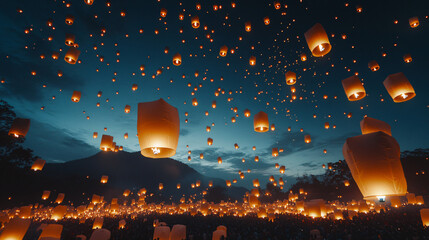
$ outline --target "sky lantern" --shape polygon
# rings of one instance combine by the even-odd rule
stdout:
[[[200,27],[200,23],[199,18],[198,16],[193,16],[191,19],[191,24],[194,29],[196,29]]]
[[[275,131],[275,124],[271,124],[270,129],[271,131]]]
[[[80,50],[79,50],[75,47],[73,46],[69,48],[66,53],[64,59],[67,63],[71,64],[75,64],[77,61],[80,54]],[[54,54],[53,57],[54,59]]]
[[[255,56],[251,56],[249,60],[249,64],[252,66],[255,66],[256,64],[256,57]]]
[[[343,154],[352,174],[353,177],[365,199],[375,198],[383,199],[387,196],[402,196],[406,194],[407,190],[407,185],[400,159],[400,146],[394,138],[383,132],[372,133],[353,137],[347,139],[343,147]]]
[[[137,131],[142,155],[153,158],[162,158],[171,157],[175,155],[180,133],[180,121],[177,108],[170,105],[161,98],[158,101],[139,103],[138,106]]]
[[[342,84],[347,97],[349,101],[355,101],[363,99],[366,95],[365,89],[360,80],[357,76],[354,75],[350,77],[342,80]]]
[[[303,60],[303,62],[307,60],[307,55],[304,53],[303,52],[300,56],[302,62]]]
[[[75,35],[67,33],[66,32],[65,39],[65,45],[70,46],[74,46],[75,40]]]
[[[213,143],[213,139],[212,138],[208,138],[207,141],[207,143],[210,147]]]
[[[71,100],[74,102],[79,102],[81,97],[81,92],[79,91],[74,91],[72,95]]]
[[[360,125],[362,134],[367,134],[376,132],[381,131],[391,136],[391,126],[385,122],[380,120],[375,119],[370,117],[366,117],[361,120]]]
[[[307,144],[311,142],[311,136],[309,135],[305,135],[304,138],[305,143],[307,143]]]
[[[65,19],[65,23],[68,25],[73,25],[74,21],[74,16],[70,15],[67,15]]]
[[[59,193],[57,196],[56,201],[55,199],[55,203],[60,204],[62,203],[65,197],[65,194],[63,193]]]
[[[273,157],[277,157],[279,155],[278,148],[272,148],[272,155]]]
[[[130,195],[131,191],[129,189],[125,189],[127,190],[124,190],[123,195],[124,197],[128,197]]]
[[[198,102],[196,98],[193,98],[192,101],[192,105],[194,106],[198,106]]]
[[[128,133],[125,133],[124,135],[124,139],[128,139]]]
[[[259,162],[259,156],[255,156],[254,160],[255,162]]]
[[[251,22],[246,22],[245,25],[245,30],[246,32],[250,32],[251,30]]]
[[[429,227],[429,208],[424,208],[420,209],[421,221],[422,219],[423,226],[428,227]]]
[[[415,92],[413,87],[405,75],[401,72],[400,73],[392,74],[387,77],[383,82],[383,84],[394,102],[398,103],[407,101],[415,97]]]
[[[294,85],[296,82],[296,73],[292,72],[293,71],[288,71],[287,73],[286,71],[285,77],[287,85]]]
[[[255,115],[254,118],[254,130],[257,132],[267,132],[269,128],[269,124],[268,115],[264,112],[261,111]]]
[[[163,190],[164,186],[163,183],[159,183],[158,189],[161,190]]]
[[[412,58],[410,54],[405,54],[403,57],[403,59],[405,63],[409,63],[412,62]]]
[[[281,7],[281,3],[277,1],[275,1],[273,5],[276,10],[279,10]]]
[[[322,57],[328,53],[329,53],[331,49],[331,45],[329,41],[328,35],[327,35],[325,30],[321,24],[317,23],[304,34],[309,48],[313,55],[313,56],[318,57]]]
[[[94,2],[94,0],[84,0],[85,4],[90,5],[92,5]]]
[[[325,129],[329,129],[330,127],[330,126],[329,122],[325,122],[324,127]]]
[[[101,229],[103,225],[104,220],[103,217],[95,217],[93,224],[92,229]]]
[[[257,188],[261,185],[260,184],[258,179],[253,179],[252,183],[253,181],[253,187]]]
[[[219,157],[217,159],[218,164],[222,164],[222,159],[223,158]]]
[[[12,218],[9,222],[6,223],[4,228],[2,232],[0,234],[0,239],[3,240],[22,240],[26,234],[27,231],[31,223],[31,219],[16,218]]]
[[[228,47],[225,45],[221,47],[220,50],[219,55],[222,57],[226,57],[228,51]]]
[[[231,181],[230,180],[226,180],[226,186],[229,187],[231,186]]]
[[[285,172],[285,167],[283,164],[281,167],[280,165],[279,172],[282,174],[286,173]]]
[[[380,68],[379,63],[378,65],[377,61],[373,60],[374,61],[370,61],[368,64],[368,68],[369,67],[371,71],[375,72],[379,70]]]
[[[182,59],[180,54],[178,53],[176,53],[173,57],[173,65],[178,66],[180,66],[182,62]]]
[[[130,105],[126,105],[124,109],[125,114],[126,113],[130,113],[131,107]]]
[[[108,135],[104,135],[103,133],[100,145],[100,149],[104,151],[108,151],[112,150],[113,142],[113,136]]]
[[[346,187],[350,186],[350,184],[349,180],[344,180],[344,186]]]
[[[264,23],[265,25],[269,25],[270,23],[270,18],[268,17],[264,17]]]
[[[244,111],[244,116],[246,117],[250,117],[251,113],[250,110],[246,109]]]
[[[217,105],[216,101],[214,99],[212,102],[212,108],[214,108],[215,109]]]
[[[413,17],[409,19],[409,24],[411,28],[415,28],[419,26],[419,21],[418,17]]]
[[[181,188],[181,184],[179,182],[176,186],[177,189],[180,189]]]
[[[108,182],[108,176],[104,175],[103,175],[100,180],[100,183],[104,184]]]
[[[17,138],[21,138],[25,137],[29,130],[30,126],[30,119],[19,118],[15,118],[8,133],[9,136],[12,136]]]
[[[160,12],[160,16],[164,18],[166,17],[167,13],[167,9],[163,8],[162,8]]]
[[[37,159],[33,162],[33,163],[31,167],[31,170],[36,171],[41,171],[43,168],[46,162],[45,160],[39,158]]]
[[[49,197],[51,192],[49,190],[45,190],[44,192],[43,190],[42,199],[43,200],[47,200]]]
[[[138,89],[138,85],[137,84],[133,84],[132,87],[132,91],[136,91]]]

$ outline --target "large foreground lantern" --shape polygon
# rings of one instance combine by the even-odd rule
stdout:
[[[100,145],[100,149],[104,151],[107,151],[112,150],[113,142],[113,136],[107,135],[102,135],[102,137]]]
[[[65,61],[70,64],[75,64],[77,61],[80,54],[80,50],[79,50],[75,47],[70,47],[67,51],[64,58]]]
[[[384,85],[389,94],[392,98],[394,102],[398,103],[407,101],[415,97],[415,92],[413,87],[405,75],[401,72],[400,73],[392,74],[387,77],[383,82]]]
[[[138,106],[137,131],[142,155],[153,158],[163,158],[170,157],[175,155],[180,133],[180,123],[178,110],[174,107],[170,105],[161,98],[158,101],[139,103]]]
[[[8,133],[8,135],[16,137],[16,138],[25,137],[30,127],[30,119],[16,118],[15,118]]]
[[[429,208],[424,208],[420,210],[421,217],[423,225],[427,227],[429,227]]]
[[[320,23],[316,23],[313,27],[308,30],[304,35],[310,50],[315,57],[321,57],[325,55],[330,52],[331,48],[331,45],[329,41],[328,35],[327,35],[325,30],[321,24]]]
[[[366,95],[366,93],[365,89],[360,80],[357,76],[352,76],[350,77],[342,80],[342,84],[347,97],[349,101],[355,101],[363,99]]]
[[[41,171],[43,168],[46,162],[45,160],[39,158],[35,160],[31,167],[31,170],[36,171]]]
[[[391,136],[391,129],[390,125],[383,121],[368,117],[365,117],[360,123],[362,134],[367,134],[375,132],[381,131]]]
[[[383,199],[387,196],[402,196],[406,194],[407,190],[407,185],[400,159],[400,146],[394,138],[383,132],[372,133],[353,137],[347,139],[343,147],[343,154],[352,174],[353,177],[365,199],[376,198]]]
[[[31,219],[14,218],[8,222],[5,226],[3,230],[0,235],[0,239],[3,240],[19,240],[23,239],[31,223]]]
[[[261,111],[255,115],[254,118],[254,131],[259,132],[267,132],[269,129],[269,124],[268,115],[264,112]]]

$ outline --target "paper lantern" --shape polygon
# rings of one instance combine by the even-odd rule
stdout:
[[[65,45],[70,46],[74,46],[75,40],[75,35],[67,33],[66,32],[65,39]]]
[[[195,98],[193,98],[192,101],[192,105],[194,106],[198,106],[198,100]]]
[[[303,61],[303,62],[307,60],[307,57],[305,53],[302,53],[300,56],[301,61]]]
[[[230,180],[226,180],[226,186],[229,187],[231,186],[231,181]]]
[[[42,199],[43,200],[47,200],[48,199],[50,195],[50,191],[46,190],[44,192],[43,190]]]
[[[63,193],[59,193],[56,200],[55,199],[55,203],[60,204],[61,204],[65,197],[65,194]]]
[[[124,135],[124,139],[128,139],[128,133],[125,133]]]
[[[45,160],[38,158],[40,159],[36,159],[32,165],[31,168],[31,170],[36,171],[41,171],[43,168],[46,162]]]
[[[136,91],[138,89],[138,85],[137,84],[133,84],[132,87],[132,91]]]
[[[264,19],[264,23],[265,25],[269,25],[270,24],[270,20],[269,17],[265,17]]]
[[[222,159],[223,158],[219,157],[217,158],[218,164],[222,164]]]
[[[167,14],[167,10],[164,8],[162,8],[160,12],[160,16],[164,18],[165,18]]]
[[[255,115],[254,118],[254,131],[259,132],[267,132],[269,129],[269,124],[268,115],[264,112],[261,111]]]
[[[96,217],[94,220],[93,224],[92,229],[101,229],[103,225],[104,219],[103,217]]]
[[[220,50],[219,54],[221,57],[225,57],[226,56],[228,51],[228,47],[225,45],[221,47]]]
[[[352,76],[350,77],[342,80],[342,84],[347,97],[349,101],[355,101],[363,99],[366,95],[366,91],[361,82],[357,76]]]
[[[104,184],[108,182],[108,176],[104,175],[103,175],[100,180],[100,183]]]
[[[422,208],[424,209],[420,209],[421,221],[422,219],[423,226],[428,227],[429,227],[429,208]]]
[[[210,147],[213,143],[213,139],[212,138],[208,138],[207,141],[207,143]]]
[[[287,72],[286,72],[285,76],[286,80],[286,84],[289,85],[294,85],[296,82],[296,73],[292,72],[293,71],[289,71]]]
[[[57,221],[63,219],[67,211],[67,206],[63,205],[58,205],[52,210],[51,219]]]
[[[254,179],[253,182],[253,187],[257,188],[261,185],[260,184],[258,179]]]
[[[394,74],[388,76],[383,82],[384,85],[389,94],[392,98],[394,102],[398,103],[407,101],[415,97],[415,93],[414,89],[409,81],[406,77],[402,72]]]
[[[405,63],[409,63],[412,62],[412,58],[410,54],[405,54],[403,57],[403,59]]]
[[[380,68],[379,63],[378,65],[377,61],[373,60],[374,61],[370,61],[368,64],[368,68],[369,67],[371,71],[375,72],[379,70]]]
[[[273,157],[277,157],[279,155],[278,148],[272,148],[272,155]]]
[[[250,117],[251,113],[250,114],[250,110],[246,109],[244,111],[244,116],[246,117]]]
[[[79,50],[75,47],[70,47],[67,51],[64,58],[65,61],[70,64],[75,64],[77,61],[80,54],[80,50]]]
[[[84,2],[88,5],[92,5],[94,2],[94,0],[84,0]]]
[[[180,66],[182,62],[182,59],[180,54],[178,53],[176,53],[173,57],[173,65],[176,66]]]
[[[9,221],[9,222],[5,224],[5,226],[3,230],[0,234],[0,240],[22,240],[24,237],[31,223],[31,219],[14,218]]]
[[[71,100],[74,102],[79,102],[81,97],[81,92],[79,91],[74,91],[72,95]]]
[[[282,175],[283,174],[285,173],[285,166],[281,165],[283,166],[280,166],[279,171]]]
[[[100,145],[100,149],[104,151],[111,151],[113,146],[113,137],[109,135],[104,135],[103,133]]]
[[[330,52],[331,48],[331,45],[328,37],[325,30],[321,24],[317,23],[314,26],[308,30],[304,35],[310,50],[315,57],[321,57],[325,55]]]
[[[382,132],[373,133],[352,137],[347,139],[343,147],[343,154],[352,174],[353,177],[365,199],[377,198],[382,199],[386,196],[402,196],[406,194],[407,190],[407,186],[400,159],[400,149],[399,145],[394,138]]]
[[[43,230],[39,237],[40,240],[47,239],[61,239],[61,235],[63,228],[64,227],[60,224],[48,224]]]
[[[251,30],[251,22],[246,22],[245,25],[245,30],[246,32],[250,32]]]
[[[176,108],[170,105],[161,98],[158,101],[139,103],[138,106],[137,131],[142,155],[153,158],[164,158],[171,157],[175,155],[180,133],[180,123],[178,111]]]
[[[30,119],[16,118],[15,118],[8,133],[8,135],[18,138],[22,138],[25,137],[29,130],[30,126]]]
[[[74,16],[70,15],[67,15],[65,21],[66,24],[68,25],[72,25],[74,22]]]
[[[411,28],[417,28],[415,27],[419,26],[419,22],[418,17],[413,17],[409,19],[409,24]]]
[[[367,134],[376,132],[381,131],[391,136],[391,129],[390,125],[383,121],[368,117],[365,117],[362,121],[361,119],[360,125],[362,134]]]
[[[210,180],[208,186],[211,187],[213,186],[213,182],[214,181]]]
[[[311,143],[311,135],[305,135],[304,138],[305,143],[308,143],[306,144]]]
[[[111,232],[109,230],[105,229],[95,229],[91,235],[90,239],[88,240],[107,240],[111,239]]]
[[[183,240],[187,239],[186,230],[186,226],[184,225],[179,224],[175,224],[172,228],[169,236],[169,240]]]
[[[200,23],[199,18],[198,16],[195,16],[191,18],[191,24],[194,29],[196,29],[200,27]]]
[[[158,189],[161,190],[163,190],[164,186],[163,183],[159,183]]]
[[[249,63],[251,66],[255,66],[256,64],[256,57],[255,56],[251,56],[249,59]]]
[[[424,204],[424,200],[423,196],[416,196],[416,203],[419,205],[423,205]]]
[[[400,196],[390,196],[389,199],[392,207],[393,207],[397,208],[402,206],[401,201],[399,197]]]
[[[93,137],[95,140],[98,136],[98,133],[97,132],[93,132]]]

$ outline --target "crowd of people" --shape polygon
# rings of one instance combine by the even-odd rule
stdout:
[[[212,234],[220,224],[227,227],[227,239],[248,240],[292,240],[305,239],[360,240],[364,239],[375,240],[418,240],[429,239],[429,228],[423,226],[419,213],[420,206],[409,206],[390,210],[386,212],[365,214],[361,213],[351,219],[346,218],[342,220],[333,220],[326,218],[311,218],[300,215],[286,214],[277,216],[274,222],[252,216],[241,217],[227,216],[221,217],[217,216],[165,215],[154,214],[150,215],[141,215],[134,219],[124,216],[104,219],[103,228],[110,230],[112,240],[135,240],[139,239],[146,240],[152,239],[154,231],[153,221],[157,220],[164,222],[171,227],[176,224],[186,225],[187,240],[212,240]],[[92,231],[92,220],[88,219],[85,223],[79,223],[79,219],[65,219],[57,222],[51,221],[33,221],[24,239],[36,239],[41,232],[37,229],[41,223],[58,223],[63,225],[62,239],[76,239],[76,235],[84,235],[90,238]],[[118,222],[122,219],[126,219],[126,225],[124,229],[118,229]]]

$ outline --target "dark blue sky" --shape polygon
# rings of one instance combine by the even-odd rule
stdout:
[[[385,121],[392,126],[392,132],[403,150],[428,147],[429,98],[428,49],[429,34],[428,25],[429,4],[423,1],[336,1],[304,0],[282,1],[282,9],[275,10],[271,1],[235,1],[237,7],[231,8],[231,1],[201,1],[202,10],[196,10],[196,1],[112,1],[108,8],[105,0],[96,0],[92,6],[85,5],[83,0],[68,1],[70,7],[61,1],[1,1],[0,6],[0,77],[6,81],[0,85],[0,96],[14,106],[18,116],[32,119],[26,143],[39,156],[49,161],[67,161],[88,156],[97,152],[101,140],[92,138],[92,132],[112,135],[125,151],[140,151],[136,135],[137,103],[163,98],[180,111],[181,134],[175,159],[184,162],[204,174],[228,179],[239,178],[237,171],[253,170],[238,184],[249,187],[253,177],[267,182],[269,175],[281,176],[274,166],[277,162],[287,168],[284,178],[290,180],[302,174],[319,174],[323,163],[343,159],[341,148],[346,138],[360,134],[359,122],[365,115]],[[406,75],[416,91],[416,97],[408,102],[394,104],[382,83],[387,76],[401,71]],[[324,58],[312,58],[303,34],[317,22],[322,23],[328,34],[333,48]],[[362,101],[348,102],[340,81],[355,74],[359,74],[368,95]],[[65,33],[74,33],[81,52],[81,64],[69,65],[63,59],[68,47],[64,45]],[[259,133],[253,132],[253,115],[262,110],[276,126],[275,132]],[[292,102],[290,87],[285,84],[285,73],[290,70],[297,73],[296,95],[298,99]],[[223,58],[219,57],[219,48],[224,45],[236,50]],[[174,53],[182,54],[182,65],[178,67],[171,65]],[[367,65],[370,60],[376,60],[382,69],[372,73]],[[191,16],[199,15],[201,26],[198,30],[191,27]],[[416,16],[420,19],[420,26],[414,29],[409,26],[408,19]],[[74,90],[83,92],[79,103],[73,103],[70,99]],[[278,158],[271,157],[271,147],[285,148]],[[75,23],[70,27],[63,22],[69,13],[75,17]],[[407,64],[401,59],[405,53],[411,54],[413,61]],[[239,108],[236,124],[231,122],[234,107]],[[252,55],[257,57],[257,66],[249,67],[249,59]],[[252,32],[244,32],[244,22],[252,22]],[[160,9],[165,7],[168,11],[166,18],[160,18]],[[251,110],[252,117],[244,119],[243,112],[247,108]],[[312,143],[304,144],[305,134],[312,135]],[[54,61],[51,56],[53,51],[60,52],[60,58]],[[206,140],[209,136],[215,140],[213,146],[207,146]],[[306,52],[308,60],[301,63],[299,55]],[[194,97],[198,99],[199,106],[193,107],[190,103]],[[271,25],[265,26],[262,19],[268,15]],[[131,113],[125,115],[124,106],[131,105]],[[213,95],[218,88],[225,90],[225,94]],[[187,162],[188,150],[192,151],[192,162]],[[210,108],[212,100],[217,100],[217,109]],[[146,75],[142,76],[139,68],[143,63]],[[204,129],[213,123],[212,131],[208,134]],[[138,83],[138,91],[132,92],[131,86]],[[356,5],[362,5],[362,13],[356,12]],[[214,11],[213,4],[221,5],[222,9]],[[162,69],[162,74],[152,78],[158,69]],[[219,155],[224,159],[221,165],[216,162]],[[55,29],[45,24],[50,18]],[[326,121],[332,126],[327,131],[324,127]],[[100,36],[102,27],[106,29],[106,35]],[[179,13],[184,13],[184,21],[179,20]],[[256,155],[261,159],[257,164],[253,160]],[[123,137],[124,133],[130,133],[127,141]],[[199,159],[199,153],[204,153],[205,159]],[[103,95],[98,99],[97,92],[102,91]],[[234,142],[241,147],[234,150]],[[62,77],[57,76],[58,71],[63,73]],[[163,53],[168,46],[169,54]]]

